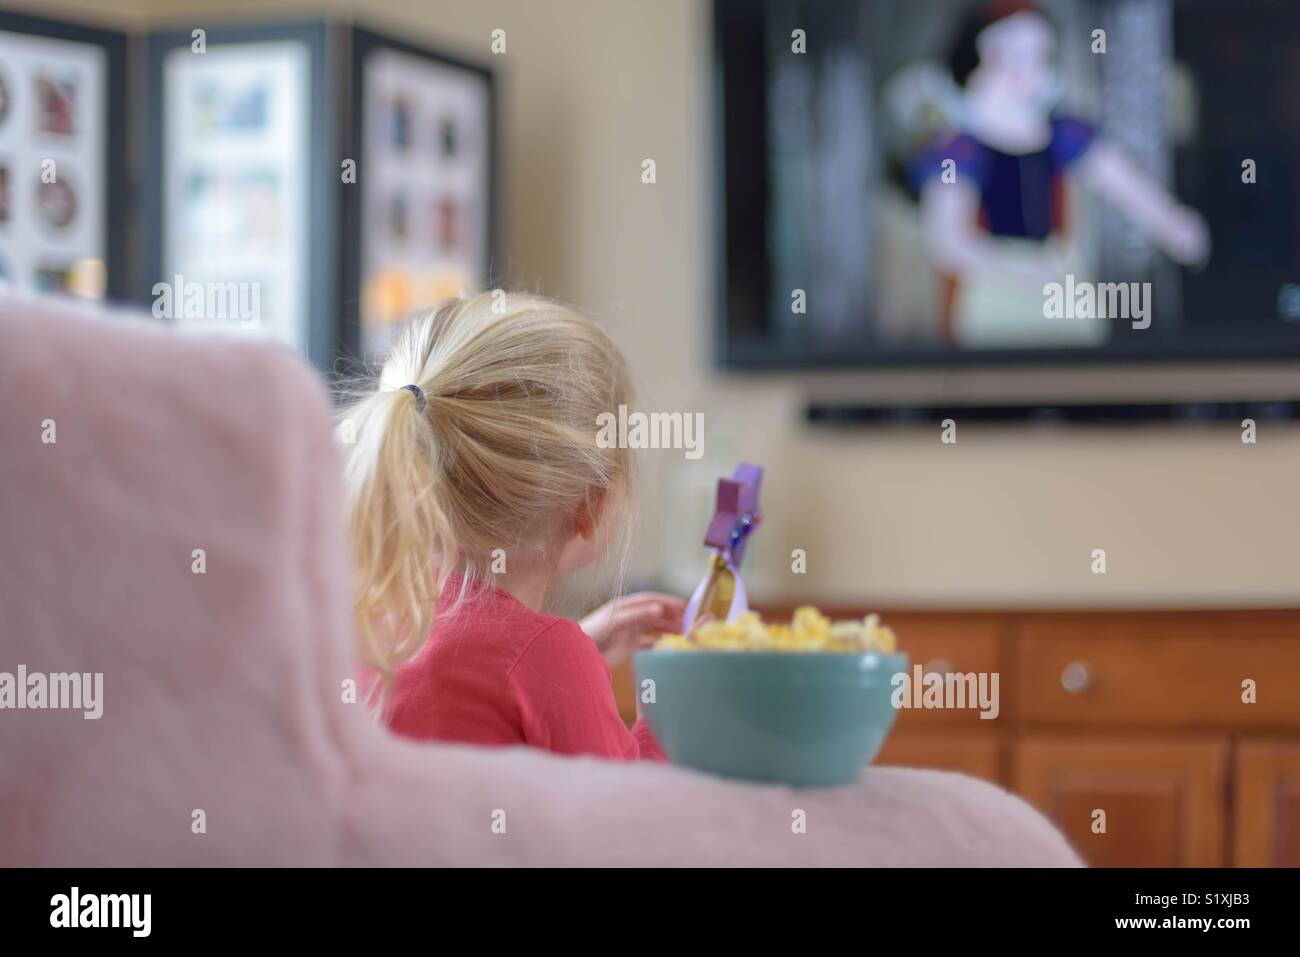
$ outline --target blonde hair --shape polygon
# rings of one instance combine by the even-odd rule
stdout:
[[[580,507],[597,508],[606,495],[631,481],[629,450],[598,445],[598,416],[630,403],[631,389],[626,362],[601,328],[567,307],[534,296],[484,293],[466,300],[451,300],[411,321],[395,343],[383,367],[341,412],[339,426],[346,445],[345,484],[355,559],[354,608],[363,664],[375,670],[384,690],[396,668],[417,653],[432,631],[438,600],[451,573],[461,571],[467,579],[486,579],[495,549],[544,551]]]

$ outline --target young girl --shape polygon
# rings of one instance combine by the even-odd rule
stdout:
[[[485,295],[450,302],[415,320],[395,345],[375,383],[344,413],[339,427],[346,451],[346,485],[356,559],[355,608],[364,664],[374,677],[383,718],[394,731],[407,737],[490,745],[527,744],[562,753],[629,759],[664,758],[643,719],[628,731],[617,712],[608,670],[646,637],[679,630],[684,605],[668,595],[643,594],[615,600],[579,624],[538,612],[557,579],[602,557],[623,522],[632,482],[629,450],[597,445],[598,416],[631,402],[628,372],[621,353],[598,327],[565,307],[534,297]]]

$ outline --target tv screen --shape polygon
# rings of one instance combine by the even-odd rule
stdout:
[[[1300,354],[1300,4],[1285,0],[715,0],[718,87],[722,361],[730,365],[952,365],[972,363],[1273,358]]]

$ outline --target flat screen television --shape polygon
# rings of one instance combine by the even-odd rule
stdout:
[[[720,359],[732,367],[948,366],[1300,357],[1300,3],[1273,0],[716,0]]]

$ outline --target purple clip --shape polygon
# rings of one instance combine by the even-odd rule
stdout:
[[[748,610],[747,594],[739,571],[748,537],[761,521],[758,500],[763,470],[761,466],[741,464],[730,479],[719,479],[714,514],[705,533],[704,544],[714,549],[710,569],[695,591],[686,610],[683,627],[688,633],[698,614],[709,612],[721,597],[726,603],[725,620],[731,620]],[[718,593],[719,583],[724,576],[730,580],[730,598]]]
[[[758,500],[763,470],[759,465],[740,464],[731,479],[720,479],[718,483],[715,511],[705,535],[704,544],[721,551],[730,564],[737,566],[741,564],[748,536],[761,521]]]

